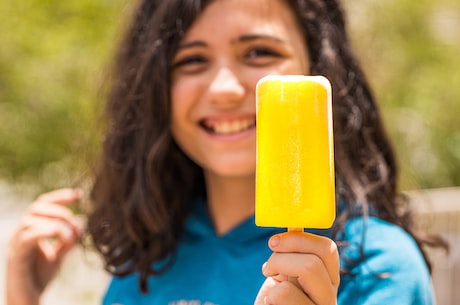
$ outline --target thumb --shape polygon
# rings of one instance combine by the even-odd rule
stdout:
[[[269,293],[270,289],[274,287],[277,283],[272,277],[268,277],[264,282],[259,291],[254,303],[254,305],[265,305],[265,300]]]

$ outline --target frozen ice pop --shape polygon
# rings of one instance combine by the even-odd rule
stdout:
[[[256,89],[256,130],[257,138],[255,222],[257,226],[284,227],[292,229],[309,228],[330,228],[335,218],[335,198],[331,86],[328,80],[322,76],[282,75],[270,75],[262,78],[258,83]]]

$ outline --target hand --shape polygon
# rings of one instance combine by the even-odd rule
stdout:
[[[60,189],[40,196],[32,203],[12,236],[8,247],[6,296],[8,305],[25,305],[38,304],[40,296],[46,287],[53,278],[58,270],[63,258],[77,242],[82,232],[82,225],[67,206],[81,198],[81,192],[73,189]]]
[[[340,266],[338,252],[336,244],[328,238],[303,232],[286,232],[272,237],[269,241],[269,247],[274,252],[262,268],[262,272],[267,278],[261,288],[255,301],[255,305],[273,305],[294,304],[337,305],[337,293],[340,280]]]

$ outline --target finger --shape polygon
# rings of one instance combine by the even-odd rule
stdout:
[[[56,219],[65,222],[76,230],[81,230],[82,225],[77,217],[73,213],[69,208],[53,203],[45,201],[36,201],[29,207],[27,215],[52,219]]]
[[[313,301],[317,304],[333,304],[332,301],[335,300],[337,287],[332,283],[327,269],[320,258],[314,254],[288,253],[274,253],[269,259],[267,263],[264,265],[263,272],[265,276],[275,277],[280,280],[282,275],[286,278],[287,275],[290,279],[297,279],[288,281],[293,285],[303,290],[309,297]]]
[[[8,261],[19,266],[28,266],[36,261],[37,257],[42,257],[45,261],[50,262],[55,261],[57,256],[56,253],[62,246],[63,239],[56,237],[43,237],[46,236],[50,236],[49,232],[44,232],[44,230],[35,230],[29,234],[25,234],[19,239],[12,240],[8,249]],[[59,236],[59,232],[55,234],[50,234],[53,236]]]
[[[277,281],[270,277],[269,278],[268,276],[259,290],[255,300],[254,305],[265,305],[265,300],[266,300],[270,290],[277,284]]]
[[[57,221],[49,222],[48,220],[48,225],[45,224],[41,224],[29,229],[24,232],[24,239],[29,240],[32,246],[36,245],[48,263],[60,260],[66,252],[72,248],[77,242],[79,236],[68,226],[61,222]]]
[[[75,239],[69,239],[71,240],[66,240],[66,242],[61,244],[61,247],[57,249],[57,253],[56,254],[59,259],[60,259],[66,255],[70,250],[74,248],[74,247],[77,243],[77,240]]]
[[[64,207],[49,203],[38,203],[33,205],[25,216],[24,215],[21,221],[20,228],[26,229],[36,227],[42,225],[49,225],[56,224],[61,226],[64,225],[68,227],[72,230],[75,235],[81,235],[83,231],[83,219],[79,217],[74,215],[71,211]]]
[[[319,257],[323,262],[329,274],[329,276],[333,285],[338,285],[340,281],[340,265],[337,245],[329,238],[313,234],[302,232],[287,232],[272,236],[269,241],[269,246],[274,252],[283,253],[304,253],[313,254]]]
[[[41,239],[38,241],[38,245],[46,261],[51,262],[57,262],[61,260],[65,255],[68,251],[74,247],[76,243],[76,239],[71,237],[65,230],[61,230],[61,233],[54,238]]]
[[[264,300],[264,304],[276,305],[293,304],[314,305],[313,301],[305,294],[299,289],[295,285],[288,281],[284,281],[274,285],[269,291]]]
[[[63,205],[66,205],[81,199],[83,194],[81,190],[77,189],[67,188],[62,188],[64,189],[60,189],[45,193],[39,196],[36,201],[46,202],[50,202]]]
[[[66,223],[59,220],[40,217],[26,216],[23,220],[19,229],[13,237],[13,242],[23,250],[29,249],[35,247],[39,240],[48,239],[57,239],[65,241],[70,240],[77,240],[80,235],[80,232],[76,230]]]

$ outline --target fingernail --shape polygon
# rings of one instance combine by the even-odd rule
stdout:
[[[271,236],[269,243],[270,247],[275,247],[279,246],[280,242],[280,237],[278,236],[273,236],[272,238]]]

